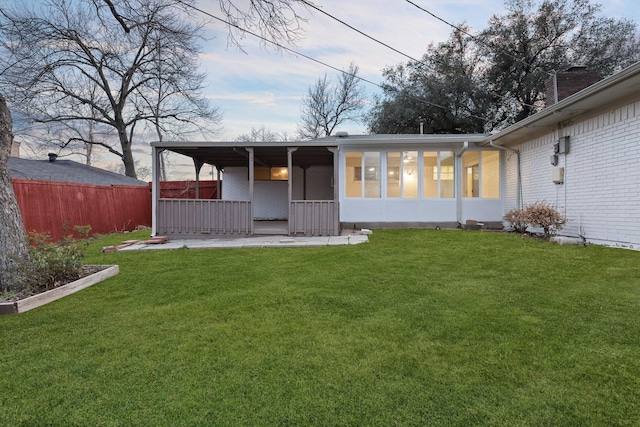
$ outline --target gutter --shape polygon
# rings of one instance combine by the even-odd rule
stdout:
[[[455,185],[456,203],[456,215],[458,224],[462,227],[462,187],[463,171],[462,154],[468,149],[469,145],[469,141],[464,141],[463,146],[459,150],[455,152],[455,160],[456,164],[454,170],[460,171],[454,176],[459,177]]]

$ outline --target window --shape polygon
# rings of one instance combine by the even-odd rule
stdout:
[[[426,198],[454,198],[454,168],[455,160],[453,152],[446,151],[440,152],[423,152],[424,177],[423,182],[423,196]]]
[[[500,198],[500,181],[499,152],[495,151],[485,151],[475,152],[472,151],[464,153],[462,157],[463,167],[463,197],[478,198]]]
[[[362,197],[362,153],[358,152],[347,152],[346,155],[346,197]]]
[[[439,153],[439,158],[440,198],[453,198],[455,195],[455,166],[455,159],[453,151],[443,151]]]
[[[402,153],[402,198],[418,198],[418,151],[408,151]]]
[[[381,198],[380,167],[381,157],[379,152],[364,152],[364,167],[365,171],[364,176],[364,198]]]
[[[438,152],[423,152],[423,159],[424,175],[423,186],[423,196],[427,198],[438,198]]]
[[[400,197],[405,198],[417,198],[418,194],[418,181],[417,177],[418,171],[418,152],[414,151],[406,151],[404,152],[391,152],[387,153],[387,192],[386,196],[392,198]]]
[[[381,198],[381,179],[380,175],[381,167],[381,154],[378,152],[346,152],[346,178],[345,182],[346,188],[346,197],[352,197],[359,198],[364,196],[366,198]]]
[[[401,152],[388,152],[387,155],[387,197],[394,198],[401,197],[401,178],[400,174],[401,160]]]
[[[258,181],[259,180],[288,181],[288,167],[272,167],[274,168],[266,167],[254,167],[254,180]]]

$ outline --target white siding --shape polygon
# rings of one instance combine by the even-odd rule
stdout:
[[[254,217],[258,220],[287,219],[289,214],[288,197],[288,181],[254,181]],[[333,189],[332,185],[333,173],[333,167],[308,167],[306,180],[307,188],[306,200],[333,200]],[[249,200],[248,167],[226,167],[224,173],[222,191],[222,200]],[[303,172],[301,168],[293,167],[293,178],[292,199],[297,200],[303,200]]]
[[[583,235],[591,242],[623,246],[640,247],[640,116],[640,102],[635,102],[567,126],[557,131],[515,147],[521,151],[523,204],[528,204],[537,201],[548,201],[567,214],[568,222],[562,234],[573,236]],[[560,136],[570,136],[570,146],[568,154],[560,154],[558,166],[565,168],[563,184],[553,184],[551,177],[550,157],[553,153],[553,145]],[[516,182],[514,175],[516,156],[508,156],[507,161],[508,202],[507,209],[513,206]]]

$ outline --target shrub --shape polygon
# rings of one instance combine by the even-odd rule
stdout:
[[[29,238],[30,242],[31,270],[27,276],[32,288],[50,289],[56,286],[62,282],[74,280],[80,277],[82,267],[83,251],[78,242],[68,237],[57,243],[51,241],[50,235],[46,234],[30,234]]]
[[[508,222],[514,231],[518,233],[525,233],[528,226],[528,219],[525,210],[520,208],[515,208],[508,211],[503,217],[504,220]]]
[[[77,279],[81,277],[83,266],[83,250],[89,242],[74,240],[70,234],[59,242],[52,242],[50,234],[29,233],[29,251],[30,259],[17,260],[15,271],[11,272],[12,277],[9,282],[0,286],[0,301],[7,301],[26,297],[58,286]],[[77,236],[86,237],[90,230],[89,226],[73,228]]]
[[[544,232],[545,237],[548,237],[561,229],[566,222],[566,217],[550,204],[545,202],[535,202],[534,204],[528,205],[525,209],[528,222],[531,226],[542,228]]]
[[[515,208],[508,211],[502,218],[512,226],[513,230],[519,233],[526,233],[528,226],[542,228],[545,236],[547,238],[561,229],[566,222],[566,217],[550,204],[545,202],[538,201],[523,208]]]

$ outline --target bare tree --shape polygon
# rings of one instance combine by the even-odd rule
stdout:
[[[209,108],[203,98],[198,96],[203,76],[193,71],[199,49],[195,41],[200,37],[201,27],[190,23],[185,19],[192,10],[184,0],[121,0],[105,3],[94,0],[50,0],[34,10],[17,7],[13,10],[0,12],[0,34],[8,41],[4,46],[8,66],[0,71],[2,88],[10,95],[12,102],[22,104],[22,109],[36,122],[54,125],[58,123],[94,123],[114,128],[118,142],[84,139],[86,143],[102,145],[122,159],[127,176],[136,177],[132,148],[136,132],[145,121],[179,121],[184,125],[192,122],[195,110],[199,119],[206,118],[215,124],[220,120],[217,110]],[[170,96],[163,90],[161,99],[157,94],[160,80],[170,89]],[[122,33],[121,20],[128,25],[129,33]],[[156,101],[149,103],[151,94],[156,94]]]
[[[274,132],[270,129],[265,127],[264,125],[259,128],[254,128],[252,127],[250,132],[246,134],[242,134],[235,138],[235,141],[240,142],[266,142],[287,141],[288,136],[286,132],[280,133]]]
[[[19,260],[28,260],[29,257],[27,239],[20,211],[16,201],[7,165],[13,139],[12,130],[12,120],[4,98],[0,95],[0,219],[0,293],[20,290],[20,276],[17,270]]]
[[[297,131],[301,139],[312,139],[324,136],[328,136],[341,124],[346,121],[357,120],[361,118],[360,113],[365,104],[365,96],[358,77],[359,67],[352,62],[348,69],[339,75],[337,84],[332,85],[326,75],[318,80],[314,86],[309,88],[308,95],[303,99],[302,116],[302,123]]]

